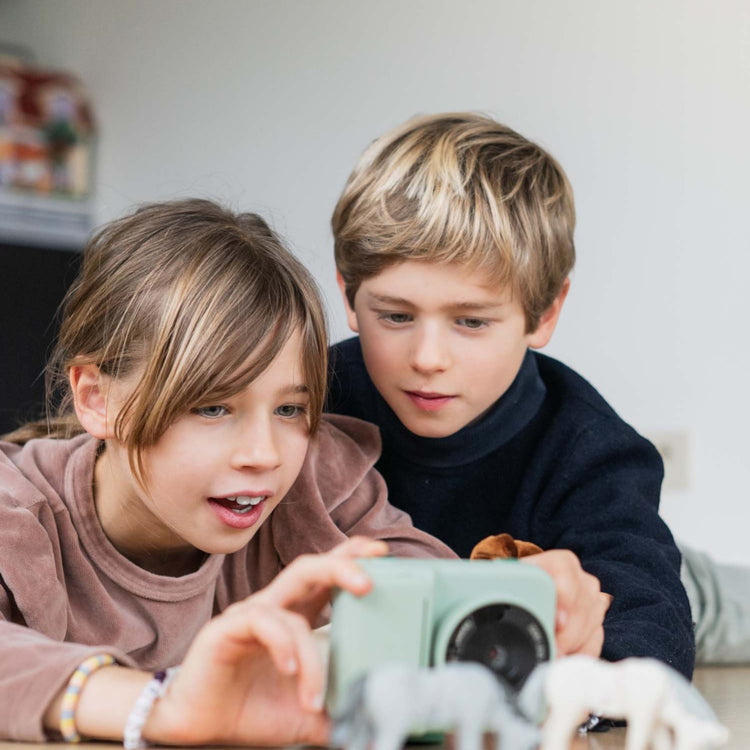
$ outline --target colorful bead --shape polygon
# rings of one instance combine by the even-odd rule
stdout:
[[[80,742],[81,738],[77,731],[75,719],[81,691],[90,674],[102,667],[111,665],[116,662],[110,654],[99,654],[87,658],[76,669],[69,681],[62,699],[60,719],[60,731],[64,742],[76,743]]]

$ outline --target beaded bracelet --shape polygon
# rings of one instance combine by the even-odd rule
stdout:
[[[114,664],[115,660],[110,654],[99,654],[87,658],[76,669],[69,681],[61,702],[60,731],[64,742],[75,743],[81,742],[81,738],[77,731],[75,720],[76,713],[81,691],[88,677],[95,671],[102,667]]]
[[[123,745],[126,750],[138,750],[148,747],[148,743],[144,741],[141,735],[145,723],[156,701],[164,695],[171,681],[179,670],[179,667],[173,667],[163,671],[158,671],[142,690],[134,705],[127,719],[123,734]]]

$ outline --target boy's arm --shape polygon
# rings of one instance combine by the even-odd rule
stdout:
[[[695,648],[689,604],[679,576],[680,556],[671,534],[657,513],[663,471],[661,459],[653,446],[625,424],[608,421],[592,423],[571,443],[568,454],[560,459],[560,468],[539,499],[534,514],[534,540],[545,548],[571,549],[578,556],[584,569],[599,579],[603,590],[614,598],[605,619],[602,657],[613,661],[630,656],[650,656],[668,663],[689,678],[694,666]]]

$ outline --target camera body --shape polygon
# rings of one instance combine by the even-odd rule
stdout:
[[[535,665],[554,657],[555,588],[552,579],[539,568],[512,560],[452,560],[385,558],[369,558],[357,561],[375,583],[372,590],[361,598],[340,590],[334,597],[331,617],[330,650],[326,704],[329,712],[334,716],[353,684],[373,667],[390,661],[418,667],[436,666],[451,661],[476,661],[488,667],[513,689],[518,690]]]

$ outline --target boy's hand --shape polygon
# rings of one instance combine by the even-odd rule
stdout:
[[[535,565],[548,573],[554,580],[557,598],[556,615],[556,644],[558,656],[567,656],[575,654],[583,654],[599,658],[601,654],[604,638],[603,621],[612,599],[611,595],[602,592],[598,578],[584,571],[577,556],[569,550],[550,550],[521,559],[521,563]]]

